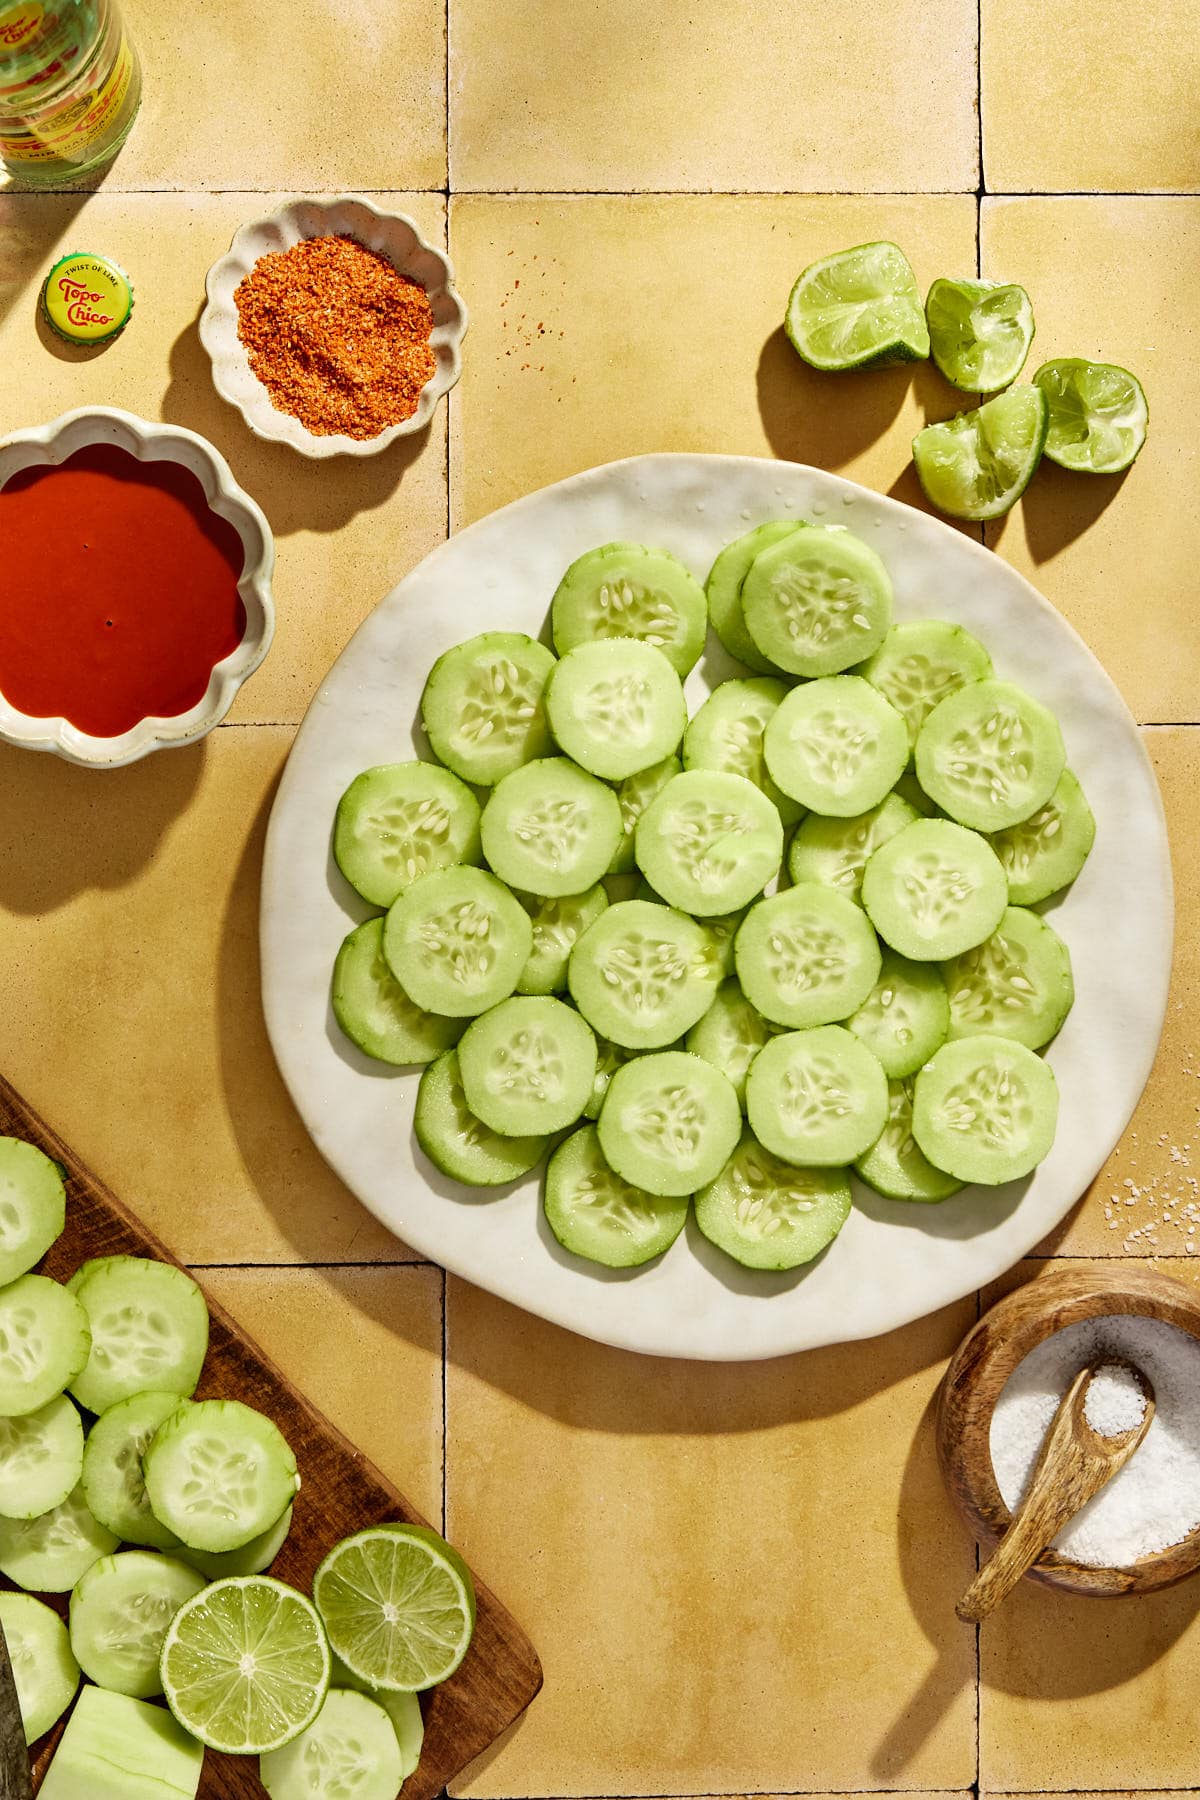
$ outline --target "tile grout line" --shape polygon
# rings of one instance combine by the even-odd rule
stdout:
[[[398,1259],[390,1260],[287,1262],[189,1262],[185,1265],[190,1269],[200,1271],[279,1271],[300,1273],[315,1270],[425,1268],[439,1267],[427,1259]]]
[[[303,191],[317,197],[352,192],[366,196],[402,193],[411,195],[518,201],[562,198],[607,199],[649,198],[712,199],[763,198],[796,199],[869,199],[910,198],[929,199],[961,197],[971,191],[959,186],[942,189],[866,189],[800,188],[732,189],[713,187],[689,189],[634,188],[623,189],[483,188],[452,188],[448,177],[446,185],[426,187],[361,186],[348,190],[345,184],[326,189],[311,186]],[[52,190],[11,187],[0,187],[0,199],[52,199],[56,197],[102,197],[117,201],[134,198],[169,197],[191,200],[222,196],[277,194],[291,191],[285,186],[274,185],[262,188],[82,188],[56,187]],[[994,190],[983,188],[986,199],[1111,200],[1200,200],[1200,188],[1176,190]]]

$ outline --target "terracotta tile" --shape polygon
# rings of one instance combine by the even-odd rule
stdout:
[[[440,406],[428,431],[372,458],[312,463],[283,446],[260,443],[217,394],[196,331],[208,266],[222,254],[240,223],[269,211],[284,198],[245,193],[186,197],[105,193],[92,196],[0,195],[0,432],[44,421],[69,408],[90,403],[117,405],[152,419],[162,418],[201,432],[226,456],[239,483],[262,505],[276,536],[277,637],[265,663],[244,689],[231,716],[238,720],[288,722],[300,719],[316,686],[357,625],[400,577],[444,537],[446,524],[445,409]],[[133,279],[138,303],[127,331],[99,353],[71,351],[36,319],[39,284],[56,256],[80,244],[114,255]],[[411,214],[433,240],[444,243],[444,202],[440,196],[379,195],[379,203]]]
[[[572,1337],[455,1280],[448,1291],[448,1508],[450,1533],[519,1613],[545,1664],[546,1688],[523,1722],[454,1786],[454,1793],[478,1797],[744,1793],[965,1786],[975,1778],[974,1644],[953,1619],[953,1600],[972,1568],[971,1549],[950,1511],[935,1464],[928,1409],[944,1362],[975,1315],[971,1301],[877,1341],[770,1363],[716,1366],[637,1358]]]
[[[1077,475],[1044,462],[1019,506],[989,535],[994,545],[1059,607],[1109,669],[1139,721],[1196,721],[1200,713],[1194,672],[1200,659],[1200,612],[1191,602],[1200,543],[1200,516],[1195,505],[1194,417],[1200,402],[1200,326],[1191,310],[1172,301],[1190,288],[1200,253],[1200,199],[1105,198],[985,200],[982,215],[982,265],[985,276],[1020,280],[1031,294],[1038,330],[1026,372],[1062,355],[1116,362],[1133,370],[1146,387],[1151,414],[1148,444],[1125,477]]]
[[[442,1275],[428,1266],[403,1268],[285,1269],[218,1269],[205,1272],[204,1282],[297,1386],[435,1525],[440,1521],[442,1496]]]
[[[886,0],[867,11],[818,0],[799,15],[760,0],[733,9],[717,0],[671,0],[650,10],[633,0],[603,0],[589,7],[546,7],[530,0],[452,0],[450,94],[451,174],[455,189],[522,190],[944,191],[976,187],[976,11],[966,0]]]
[[[0,753],[0,993],[0,1068],[184,1261],[195,1263],[370,1261],[412,1257],[351,1196],[319,1157],[288,1099],[268,1045],[261,1012],[257,940],[260,861],[267,810],[291,737],[287,730],[224,727],[197,746],[158,753],[126,769],[102,772],[73,767],[52,756],[5,748]]]
[[[975,202],[971,197],[544,197],[455,199],[451,205],[451,251],[473,309],[470,374],[452,398],[452,497],[455,528],[530,490],[607,459],[656,450],[736,452],[819,464],[920,504],[920,492],[910,465],[910,440],[928,416],[947,417],[962,402],[928,364],[861,375],[823,376],[805,366],[790,347],[781,324],[791,286],[803,266],[841,246],[887,235],[905,244],[923,286],[937,274],[975,266]]]

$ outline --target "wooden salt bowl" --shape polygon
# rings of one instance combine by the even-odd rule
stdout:
[[[948,1368],[939,1393],[936,1430],[939,1460],[949,1492],[970,1530],[990,1550],[1012,1518],[997,1488],[989,1447],[991,1417],[1002,1388],[1023,1358],[1046,1338],[1072,1324],[1105,1315],[1140,1315],[1172,1324],[1200,1341],[1200,1296],[1190,1285],[1154,1271],[1119,1264],[1110,1271],[1060,1269],[1040,1276],[1003,1298],[979,1321],[963,1341]],[[1145,1593],[1179,1582],[1200,1568],[1200,1530],[1199,1526],[1184,1540],[1124,1568],[1094,1568],[1076,1564],[1048,1548],[1029,1571],[1030,1579],[1078,1594],[1105,1597]]]

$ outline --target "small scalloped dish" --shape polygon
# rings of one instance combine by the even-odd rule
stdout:
[[[284,443],[309,458],[376,455],[398,438],[424,430],[441,398],[457,383],[461,373],[461,344],[467,328],[468,312],[453,284],[453,270],[446,256],[423,239],[415,223],[405,215],[385,213],[363,198],[341,197],[329,199],[301,198],[268,216],[245,225],[235,234],[229,251],[210,268],[206,281],[207,303],[199,322],[199,337],[211,360],[214,385],[223,399],[240,410],[249,429],[262,439]],[[286,251],[302,240],[329,235],[347,236],[386,257],[400,274],[418,283],[429,297],[434,323],[430,343],[437,370],[421,391],[415,413],[366,440],[339,433],[314,435],[294,416],[275,408],[267,389],[254,372],[240,336],[235,291],[262,256]]]
[[[226,621],[237,594],[237,642],[212,665],[206,659],[186,674],[192,694],[210,668],[203,694],[183,711],[161,714],[150,712],[108,735],[58,715],[24,712],[4,692],[5,671],[0,666],[0,741],[19,747],[47,751],[86,767],[113,768],[132,763],[156,749],[189,745],[224,719],[240,687],[264,659],[274,634],[274,609],[270,585],[275,556],[271,531],[261,509],[236,483],[223,457],[204,438],[185,428],[146,421],[116,408],[90,407],[69,412],[43,426],[16,431],[0,440],[0,493],[22,473],[32,479],[16,484],[24,497],[39,486],[41,473],[104,460],[80,455],[89,451],[125,453],[110,460],[120,479],[128,479],[117,466],[158,465],[154,482],[147,477],[145,489],[191,488],[184,507],[195,513],[197,528],[226,547]],[[102,683],[104,665],[119,672],[110,678],[110,692],[125,691],[109,640],[99,655],[78,644],[55,700],[65,713],[81,710],[64,701],[94,669],[96,683]],[[69,656],[71,620],[79,617],[78,594],[65,590],[62,624]],[[132,514],[117,517],[129,534],[131,566],[139,551]],[[9,688],[20,692],[29,670],[10,665]],[[156,615],[153,626],[158,644],[172,641],[172,631]],[[54,689],[54,677],[34,668],[34,685]],[[161,465],[187,472],[192,481],[181,483]],[[240,573],[235,576],[237,543],[241,550]],[[227,628],[222,642],[233,643],[234,631]],[[142,564],[143,587],[153,579]],[[130,643],[141,645],[131,626]],[[70,515],[60,521],[65,534]],[[187,639],[195,623],[189,615]],[[27,654],[29,642],[16,640]],[[59,530],[57,511],[51,522]]]

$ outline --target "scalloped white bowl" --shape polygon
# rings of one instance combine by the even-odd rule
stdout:
[[[0,741],[19,747],[47,751],[84,766],[112,769],[135,761],[155,750],[190,744],[211,731],[227,713],[241,685],[263,661],[274,635],[274,609],[270,585],[274,562],[273,536],[263,512],[235,481],[225,459],[204,438],[186,428],[147,421],[117,408],[87,407],[65,413],[44,426],[15,431],[0,440],[0,489],[18,471],[33,466],[56,466],[87,445],[112,445],[145,462],[171,461],[189,470],[199,481],[211,511],[233,525],[241,540],[245,557],[238,587],[246,612],[246,628],[238,648],[214,667],[203,699],[185,713],[168,717],[147,716],[125,733],[111,737],[95,737],[62,718],[31,717],[19,711],[0,694]]]
[[[262,439],[284,443],[307,457],[321,459],[339,455],[363,457],[377,454],[398,438],[424,430],[441,398],[456,384],[461,374],[461,346],[468,322],[467,310],[453,284],[453,271],[447,257],[423,238],[415,223],[405,215],[386,213],[365,199],[344,196],[330,199],[301,198],[265,217],[240,227],[227,253],[210,268],[206,281],[207,303],[199,322],[199,337],[211,360],[214,385],[223,399],[240,410],[249,429]],[[430,300],[434,322],[430,343],[436,358],[436,372],[422,390],[413,416],[364,441],[341,434],[315,435],[293,416],[277,409],[250,365],[248,354],[239,336],[235,290],[263,254],[284,252],[302,240],[326,235],[347,235],[387,257],[399,272],[423,286]]]

